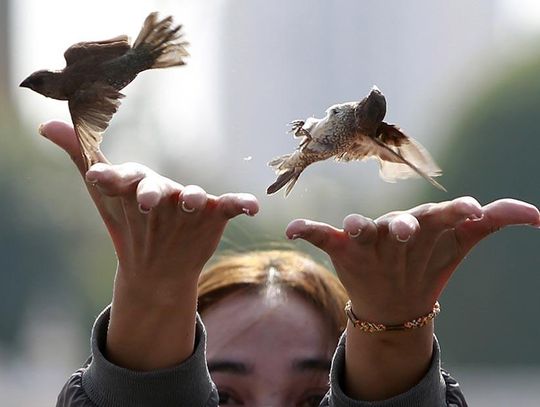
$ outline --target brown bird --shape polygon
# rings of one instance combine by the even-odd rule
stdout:
[[[103,134],[120,105],[120,99],[125,96],[119,91],[129,84],[140,72],[150,69],[184,65],[184,59],[188,54],[185,48],[187,44],[182,38],[181,25],[174,26],[172,16],[159,20],[156,11],[148,15],[138,36],[131,47],[128,36],[122,35],[108,40],[77,43],[68,48],[64,54],[67,66],[61,71],[41,70],[33,73],[22,82],[19,86],[29,88],[47,97],[62,100],[67,100],[71,116],[87,168],[97,161],[97,154]]]
[[[278,175],[277,180],[267,188],[267,194],[272,194],[286,186],[285,196],[287,196],[306,167],[315,162],[332,158],[341,161],[363,160],[369,158],[379,159],[381,178],[388,182],[394,182],[399,179],[421,176],[440,190],[447,190],[432,177],[440,176],[442,172],[422,145],[414,139],[407,136],[397,126],[383,122],[386,112],[386,99],[378,88],[374,86],[369,95],[360,101],[333,105],[326,110],[326,116],[321,119],[311,117],[306,120],[296,120],[291,123],[291,133],[302,140],[297,149],[291,154],[284,155],[269,162],[269,166],[273,167]]]

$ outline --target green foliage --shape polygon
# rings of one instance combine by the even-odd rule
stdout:
[[[451,281],[442,303],[446,308],[440,318],[438,328],[445,353],[445,360],[462,363],[474,363],[478,362],[536,364],[540,363],[540,326],[536,323],[540,300],[538,289],[540,285],[540,233],[532,228],[520,227],[502,231],[483,242],[470,254]],[[540,206],[540,187],[538,182],[540,141],[538,121],[540,106],[540,56],[513,69],[482,95],[475,95],[464,88],[463,96],[467,113],[454,129],[453,144],[446,154],[446,162],[441,163],[445,171],[444,183],[453,196],[472,195],[483,204],[501,198],[512,197]]]
[[[84,324],[87,329],[97,309],[105,303],[105,296],[110,297],[110,283],[114,265],[114,258],[105,236],[95,238],[101,231],[92,225],[98,217],[90,207],[84,191],[76,173],[65,156],[58,160],[61,164],[47,160],[37,147],[40,141],[36,131],[29,132],[19,124],[14,114],[0,118],[0,228],[0,293],[2,312],[0,320],[0,343],[9,346],[16,346],[21,327],[30,316],[32,302],[37,298],[50,300],[52,306],[71,306],[75,303],[74,309],[81,309],[85,313]],[[98,272],[92,271],[105,259],[109,266],[102,269],[108,271],[107,279]],[[99,289],[96,277],[108,282]]]

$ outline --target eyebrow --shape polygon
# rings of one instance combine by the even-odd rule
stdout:
[[[253,369],[252,367],[245,364],[245,363],[229,360],[217,360],[213,361],[208,361],[208,368],[210,372],[222,372],[235,374],[240,375],[246,375],[252,373]]]
[[[309,358],[305,359],[298,359],[293,362],[293,366],[294,370],[302,372],[307,371],[315,370],[329,372],[331,365],[331,360],[324,358]]]
[[[213,361],[208,361],[208,368],[211,373],[219,372],[222,373],[229,373],[239,375],[247,375],[253,373],[253,367],[242,362],[231,360],[215,360]],[[304,359],[298,359],[293,361],[292,366],[294,370],[299,372],[312,371],[318,371],[329,372],[331,365],[331,360],[324,358],[308,358]]]

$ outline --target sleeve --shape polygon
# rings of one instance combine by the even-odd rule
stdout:
[[[194,352],[190,357],[179,365],[171,368],[147,372],[137,372],[117,366],[108,361],[104,355],[109,316],[109,307],[98,316],[93,328],[91,342],[92,355],[85,365],[71,376],[59,394],[56,407],[143,407],[190,406],[213,407],[218,406],[219,400],[217,390],[210,377],[206,362],[206,332],[200,318],[197,314],[196,331],[196,340]]]
[[[404,393],[382,401],[362,401],[352,399],[345,394],[342,387],[345,358],[345,347],[346,335],[344,334],[341,338],[333,358],[330,376],[330,389],[320,404],[321,407],[444,407],[467,407],[467,404],[457,382],[446,372],[441,369],[440,356],[440,347],[435,337],[432,361],[426,374],[418,384]]]

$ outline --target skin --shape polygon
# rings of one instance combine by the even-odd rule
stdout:
[[[87,173],[72,125],[60,122],[50,122],[40,127],[40,133],[61,147],[69,154],[84,178],[89,192],[108,230],[118,257],[118,265],[113,290],[112,308],[107,340],[107,356],[112,363],[135,370],[146,371],[174,366],[191,355],[194,348],[197,283],[202,268],[214,251],[229,220],[241,214],[255,215],[258,211],[258,202],[251,194],[225,194],[218,197],[206,193],[198,186],[184,186],[164,177],[139,164],[129,163],[116,166],[110,165],[102,154],[98,158],[103,162],[93,165]],[[181,209],[181,202],[194,213],[187,213]],[[156,349],[145,356],[141,349]]]
[[[318,310],[294,292],[281,292],[277,289],[264,294],[239,292],[231,294],[209,308],[202,316],[208,333],[207,354],[210,373],[220,392],[220,406],[230,406],[247,405],[251,406],[316,407],[328,389],[328,376],[331,358],[336,345],[336,338]]]
[[[291,238],[303,238],[328,253],[339,277],[349,293],[355,314],[359,319],[387,324],[399,324],[426,314],[431,310],[461,260],[480,240],[506,226],[523,224],[540,227],[540,217],[538,209],[531,205],[517,200],[505,199],[482,206],[472,197],[462,197],[448,202],[421,205],[407,211],[391,212],[374,220],[357,214],[346,216],[341,230],[326,224],[307,220],[295,220],[287,226],[287,235]],[[401,393],[415,385],[425,373],[431,359],[433,342],[433,322],[419,329],[402,332],[387,332],[375,335],[362,333],[349,323],[347,329],[345,387],[349,397],[366,400],[382,400]]]
[[[229,220],[240,214],[257,214],[259,204],[251,194],[227,194],[216,197],[195,186],[184,186],[166,178],[139,164],[109,165],[104,156],[87,173],[72,127],[62,122],[49,122],[41,127],[41,133],[62,148],[70,155],[85,179],[90,193],[108,229],[118,256],[118,267],[114,284],[111,317],[107,340],[107,356],[111,362],[127,368],[144,371],[174,366],[186,359],[193,352],[197,281],[203,266],[213,253]],[[401,323],[428,313],[465,255],[483,238],[508,225],[530,225],[540,228],[540,214],[536,207],[521,201],[504,199],[482,206],[472,197],[461,197],[447,202],[421,205],[406,211],[392,212],[373,220],[358,214],[346,216],[342,229],[306,219],[297,219],[288,225],[286,233],[290,239],[302,238],[323,250],[329,255],[351,299],[354,312],[360,319],[388,324]],[[433,324],[412,331],[365,334],[349,324],[347,328],[346,361],[344,380],[345,390],[350,397],[362,400],[382,400],[406,391],[416,384],[425,373],[432,356]],[[188,213],[180,209],[182,203],[194,211]],[[144,352],[151,347],[157,352]]]

